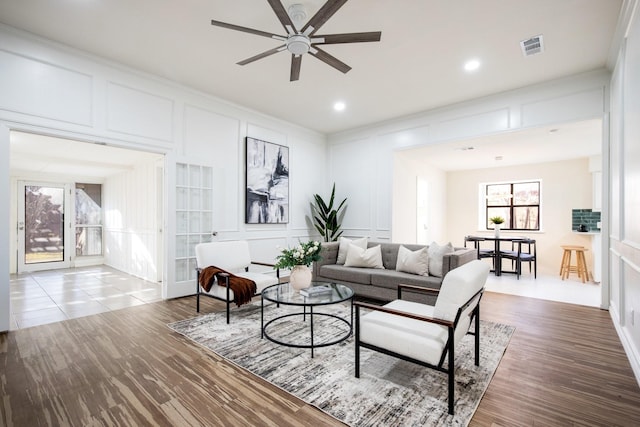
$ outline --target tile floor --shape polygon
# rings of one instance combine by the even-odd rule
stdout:
[[[600,284],[592,282],[582,283],[573,273],[567,280],[561,280],[560,275],[542,274],[539,273],[536,279],[527,272],[520,276],[520,280],[516,280],[515,276],[511,274],[506,274],[499,277],[490,274],[485,287],[487,291],[503,293],[561,302],[587,306],[597,307],[601,307],[601,288]]]
[[[161,300],[162,290],[161,284],[146,281],[126,274],[106,266],[87,267],[27,273],[10,276],[10,296],[11,318],[10,330],[13,330],[96,314],[157,301]]]

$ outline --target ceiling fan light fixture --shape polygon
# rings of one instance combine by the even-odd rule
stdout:
[[[310,49],[311,45],[309,38],[303,35],[298,34],[290,36],[287,40],[286,43],[287,50],[291,53],[295,55],[302,55],[308,53]]]

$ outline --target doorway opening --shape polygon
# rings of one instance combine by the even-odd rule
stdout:
[[[522,292],[523,288],[531,286],[530,296],[585,304],[584,292],[589,294],[589,305],[601,306],[608,300],[599,281],[577,287],[565,286],[567,281],[556,283],[562,253],[561,244],[571,244],[587,247],[591,256],[587,261],[591,271],[598,271],[597,261],[602,260],[601,244],[595,243],[590,236],[574,232],[572,225],[572,210],[587,210],[600,211],[602,207],[602,171],[603,119],[592,119],[581,121],[503,133],[464,140],[422,146],[394,152],[394,162],[392,228],[393,242],[425,242],[425,224],[428,231],[427,244],[433,241],[443,244],[450,241],[457,247],[463,247],[465,235],[479,235],[491,233],[485,226],[486,195],[478,190],[483,183],[540,179],[545,182],[541,197],[541,229],[528,232],[506,230],[506,234],[521,235],[537,240],[538,247],[538,279],[509,282],[506,277],[491,290],[509,293]],[[566,291],[561,294],[544,291],[543,283],[550,283],[548,290],[560,287]]]
[[[137,277],[154,282],[162,282],[164,205],[164,155],[143,151],[17,131],[10,131],[10,179],[11,183],[10,236],[11,273],[95,265],[106,265]]]

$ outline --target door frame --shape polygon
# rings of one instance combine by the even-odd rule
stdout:
[[[19,273],[68,268],[71,266],[73,253],[72,249],[75,248],[75,239],[73,235],[73,217],[74,195],[72,190],[73,184],[68,183],[41,181],[23,180],[17,180],[17,192],[18,200],[17,207],[18,211],[17,215],[18,223],[17,231],[18,245],[17,272]],[[44,262],[27,264],[25,261],[25,217],[26,213],[25,208],[25,188],[28,186],[36,186],[56,188],[62,188],[64,197],[63,202],[63,259],[59,261]]]

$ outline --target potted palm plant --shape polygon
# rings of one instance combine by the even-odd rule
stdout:
[[[334,208],[335,190],[335,183],[334,183],[329,201],[326,203],[319,194],[314,194],[315,205],[312,205],[312,211],[314,226],[326,242],[336,241],[342,233],[340,230],[341,224],[341,219],[344,214],[343,209],[347,207],[345,205],[347,198],[343,199],[340,203],[337,208]]]

